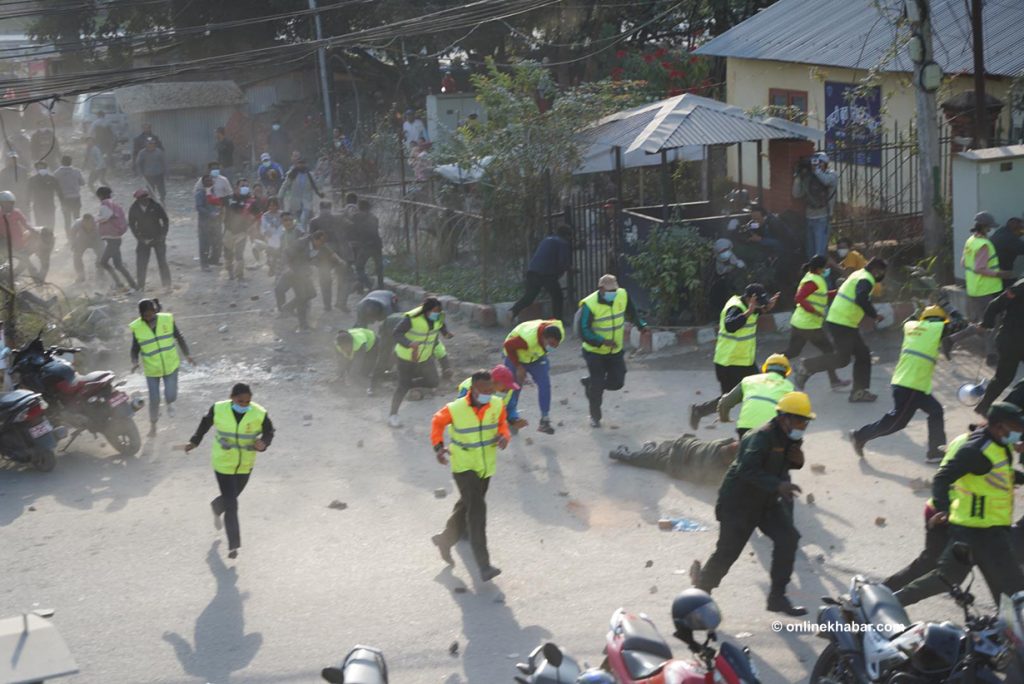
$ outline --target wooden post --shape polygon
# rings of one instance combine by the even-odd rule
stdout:
[[[738,170],[738,176],[737,183],[738,187],[742,188],[743,184],[743,166],[742,145],[742,141],[737,144]]]
[[[758,194],[758,201],[763,203],[764,199],[762,152],[763,141],[759,139],[756,142],[756,171]]]

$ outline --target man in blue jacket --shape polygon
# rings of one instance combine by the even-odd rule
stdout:
[[[555,234],[545,237],[537,247],[529,263],[525,283],[525,293],[513,306],[510,311],[513,323],[520,312],[532,304],[543,287],[548,291],[552,305],[552,318],[563,321],[563,295],[559,279],[571,266],[570,247],[571,229],[564,225],[558,228]]]

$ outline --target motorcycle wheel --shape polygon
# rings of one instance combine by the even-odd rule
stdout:
[[[137,426],[131,417],[113,420],[103,434],[108,442],[117,450],[119,455],[123,457],[130,457],[135,455],[141,447],[141,437]]]
[[[52,450],[42,449],[36,449],[31,456],[31,464],[37,471],[44,472],[49,472],[53,470],[56,464],[56,456]]]
[[[810,675],[809,684],[854,684],[854,678],[845,664],[836,644],[830,642],[815,663]]]

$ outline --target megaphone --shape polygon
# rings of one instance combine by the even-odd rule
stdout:
[[[986,391],[989,380],[985,379],[978,383],[968,383],[961,385],[958,391],[957,396],[960,402],[965,405],[971,407],[977,406],[980,402]]]

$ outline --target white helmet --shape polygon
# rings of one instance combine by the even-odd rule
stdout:
[[[16,202],[16,198],[13,192],[5,190],[0,192],[0,202],[7,202],[14,203]]]

